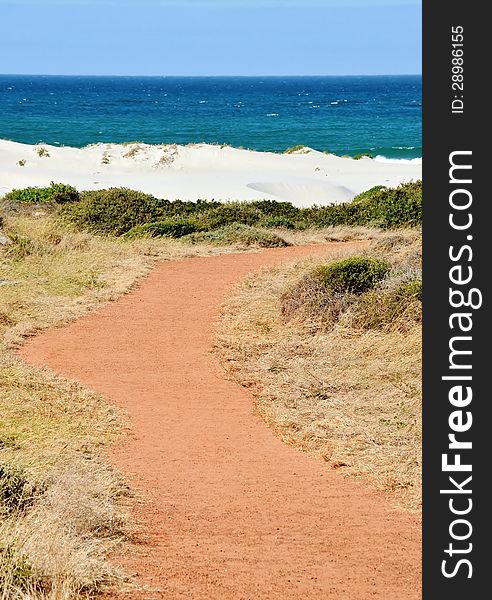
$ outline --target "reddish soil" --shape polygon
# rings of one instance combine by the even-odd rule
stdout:
[[[143,588],[117,595],[124,599],[280,600],[417,600],[420,596],[420,527],[416,517],[391,509],[384,496],[329,469],[327,464],[281,442],[255,413],[253,398],[248,390],[227,379],[210,348],[220,306],[233,283],[260,267],[339,249],[340,243],[326,247],[300,247],[160,263],[136,290],[99,311],[62,328],[49,331],[29,341],[21,353],[32,364],[46,366],[101,393],[128,412],[132,433],[111,451],[111,460],[127,477],[140,498],[134,511],[142,529],[140,551],[120,560]]]

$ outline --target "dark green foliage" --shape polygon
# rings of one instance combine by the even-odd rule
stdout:
[[[375,287],[385,277],[389,270],[389,265],[384,261],[375,258],[359,257],[352,257],[327,265],[322,265],[316,268],[315,274],[323,284],[327,288],[335,292],[346,292],[354,294],[361,294]]]
[[[287,202],[268,200],[249,202],[231,202],[203,201],[191,202],[160,200],[151,195],[125,188],[116,188],[78,193],[74,188],[61,184],[53,184],[48,188],[29,188],[22,190],[14,190],[5,196],[3,200],[15,204],[49,203],[53,205],[65,204],[60,213],[81,229],[87,229],[100,233],[119,235],[126,233],[136,226],[160,222],[173,222],[186,221],[195,227],[194,231],[211,231],[237,223],[253,227],[282,227],[292,229],[320,228],[338,226],[373,226],[387,229],[420,225],[422,221],[422,182],[403,184],[396,188],[375,187],[358,195],[352,202],[300,209]],[[156,235],[181,235],[177,226],[174,233],[158,233],[153,225],[145,234]]]
[[[200,230],[199,226],[192,221],[184,219],[176,219],[174,220],[164,220],[152,223],[137,225],[125,234],[125,237],[129,239],[133,239],[141,237],[166,237],[179,238]]]
[[[49,188],[51,195],[51,201],[57,204],[62,204],[74,202],[78,201],[80,198],[79,192],[73,187],[69,185],[59,183],[59,184],[52,183]]]
[[[295,219],[301,210],[296,208],[289,202],[270,200],[259,200],[248,203],[251,206],[259,210],[264,215],[274,217],[283,217]]]
[[[364,157],[373,158],[373,155],[369,153],[365,152],[361,153],[359,153],[353,156],[352,158],[355,160],[359,160]]]
[[[265,247],[263,248],[289,246],[290,244],[280,237],[270,232],[234,222],[234,224],[210,231],[205,231],[192,234],[183,238],[187,242],[195,244],[199,243],[217,245],[239,245]]]
[[[356,197],[353,203],[359,206],[361,220],[367,219],[367,223],[375,223],[383,228],[388,229],[404,226],[414,226],[422,224],[422,181],[404,184],[396,188],[385,188],[377,187]]]
[[[3,198],[3,202],[14,203],[18,203],[41,204],[46,203],[63,204],[78,201],[80,197],[79,193],[74,187],[65,184],[52,182],[49,187],[30,187],[22,189],[15,189],[8,193]]]
[[[82,192],[80,202],[69,205],[64,208],[62,214],[68,219],[82,229],[88,229],[100,233],[122,235],[137,225],[159,221],[165,214],[165,202],[157,199],[153,196],[125,188],[111,188],[106,190]]]
[[[244,202],[238,203],[226,203],[205,211],[196,213],[196,216],[203,230],[212,230],[236,223],[252,226],[256,224],[262,219],[263,215],[262,211],[252,204]]]
[[[389,229],[401,227],[416,226],[422,224],[422,181],[404,184],[396,188],[389,188],[378,186],[358,195],[352,202],[300,210],[299,220],[304,222],[305,227],[323,227],[343,225],[353,226],[366,225]]]
[[[221,206],[224,204],[217,201],[197,200],[197,202],[176,200],[174,201],[163,200],[163,213],[166,218],[176,218],[189,217],[193,215],[200,214]]]
[[[285,217],[279,216],[267,216],[258,224],[262,227],[269,228],[278,228],[291,229],[295,229],[295,223],[290,219]]]
[[[360,222],[360,212],[358,207],[353,202],[349,203],[336,204],[325,206],[315,206],[311,208],[301,209],[298,220],[296,222],[297,228],[318,228],[340,226],[354,226],[366,224]]]

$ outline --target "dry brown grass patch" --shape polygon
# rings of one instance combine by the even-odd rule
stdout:
[[[231,374],[255,391],[259,412],[287,443],[299,446],[324,458],[330,467],[354,477],[365,477],[377,487],[390,493],[398,505],[414,511],[419,510],[421,491],[421,420],[421,334],[419,305],[399,315],[398,324],[380,328],[356,321],[360,312],[360,297],[320,296],[317,282],[310,279],[314,266],[323,261],[311,260],[290,266],[264,270],[239,285],[224,310],[224,320],[217,344]],[[403,231],[403,242],[391,243],[390,252],[379,244],[368,252],[391,259],[396,268],[420,246],[419,236]],[[300,284],[304,293],[290,298],[296,305],[286,305],[286,296]]]

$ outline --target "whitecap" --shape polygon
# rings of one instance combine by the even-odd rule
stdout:
[[[271,117],[275,117],[280,115],[277,113],[270,113],[265,116]]]
[[[377,162],[384,163],[407,164],[422,165],[422,157],[410,159],[403,159],[389,158],[379,155],[373,159]]]

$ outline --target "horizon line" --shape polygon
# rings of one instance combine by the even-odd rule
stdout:
[[[79,73],[62,74],[56,73],[0,73],[0,76],[18,76],[41,77],[137,77],[160,78],[197,78],[201,77],[214,78],[228,78],[233,77],[242,78],[254,77],[269,78],[290,77],[294,78],[307,77],[384,77],[393,76],[397,77],[414,76],[422,76],[422,72],[418,73],[378,73],[330,74],[238,74],[216,74],[212,75],[200,74],[190,74],[184,75],[180,74],[172,75],[152,74],[141,75],[143,74],[101,74]]]

